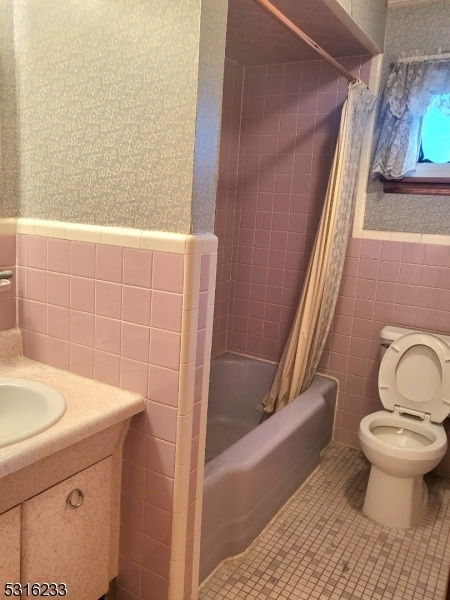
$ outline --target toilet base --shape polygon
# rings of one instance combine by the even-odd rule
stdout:
[[[428,491],[422,475],[417,477],[407,478],[394,477],[381,471],[372,464],[362,512],[369,518],[385,526],[403,529],[415,528],[421,520],[427,507],[428,497]]]

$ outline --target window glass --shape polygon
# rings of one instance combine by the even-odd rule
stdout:
[[[448,104],[448,95],[445,97],[437,96],[430,107],[424,115],[422,125],[422,143],[419,162],[445,163],[450,162],[450,116],[447,109],[443,108],[443,104]]]

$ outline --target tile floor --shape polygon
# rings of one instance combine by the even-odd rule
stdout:
[[[429,492],[429,505],[422,523],[414,530],[396,530],[387,528],[370,521],[361,512],[369,469],[367,461],[360,451],[333,443],[325,451],[321,465],[284,507],[247,551],[235,559],[227,559],[200,588],[199,600],[265,600],[272,599],[285,600],[370,600],[444,600],[450,565],[450,480],[431,474],[426,476]]]

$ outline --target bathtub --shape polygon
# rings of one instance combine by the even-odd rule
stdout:
[[[243,552],[264,528],[281,507],[307,478],[319,464],[321,451],[331,441],[338,384],[333,380],[316,374],[309,389],[277,413],[262,422],[261,400],[270,388],[276,369],[274,364],[226,352],[211,361],[205,472],[204,479],[200,566],[200,581],[202,581],[226,558]]]

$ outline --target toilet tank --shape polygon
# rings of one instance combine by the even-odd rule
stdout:
[[[386,325],[388,326],[383,327],[380,333],[381,343],[380,351],[381,353],[381,358],[383,358],[384,353],[391,343],[400,337],[407,334],[417,332],[418,330],[400,327],[391,325]],[[442,334],[436,334],[432,333],[443,340],[450,346],[450,336]]]
[[[381,343],[388,346],[394,341],[400,337],[409,333],[415,332],[416,330],[391,325],[387,325],[383,327],[380,333]]]

